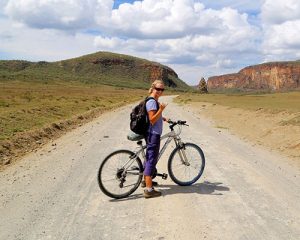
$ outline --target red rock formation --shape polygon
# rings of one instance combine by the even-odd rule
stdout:
[[[155,80],[162,80],[168,86],[172,87],[176,87],[176,84],[172,81],[169,79],[168,75],[175,76],[173,77],[178,78],[178,76],[172,69],[158,65],[150,64],[143,64],[139,66],[142,67],[148,70],[149,70],[150,76],[149,81],[152,82]]]
[[[175,87],[177,86],[175,82],[171,79],[170,80],[169,75],[178,78],[178,76],[175,71],[168,67],[153,63],[148,63],[138,64],[133,60],[118,58],[100,58],[92,61],[93,64],[100,64],[103,66],[109,66],[118,65],[126,67],[135,68],[137,69],[140,68],[146,69],[149,73],[149,79],[148,77],[149,82],[153,82],[155,80],[162,80],[167,86],[171,87]]]
[[[276,90],[288,90],[300,88],[300,64],[299,60],[294,62],[286,62],[268,63],[252,66],[247,67],[243,69],[237,73],[211,77],[208,80],[208,89],[227,89],[231,88],[244,89],[250,89],[257,90],[261,89]]]

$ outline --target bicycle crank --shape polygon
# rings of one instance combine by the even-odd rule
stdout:
[[[160,174],[162,173],[159,173],[155,174],[165,180],[168,178],[168,174],[164,173]]]

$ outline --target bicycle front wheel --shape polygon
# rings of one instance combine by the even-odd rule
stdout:
[[[203,152],[200,147],[192,143],[185,143],[181,146],[177,146],[172,152],[169,158],[168,163],[168,171],[171,178],[175,183],[182,186],[186,186],[191,185],[197,181],[201,176],[204,170],[205,164],[205,158]]]
[[[110,197],[118,199],[127,197],[131,194],[137,189],[141,182],[143,174],[143,167],[140,159],[132,152],[128,150],[119,150],[112,153],[105,158],[101,164],[99,169],[98,176],[98,183],[100,188],[103,193]]]

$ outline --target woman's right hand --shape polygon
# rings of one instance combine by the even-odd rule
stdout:
[[[162,110],[163,111],[168,104],[164,103],[159,103],[161,111]]]

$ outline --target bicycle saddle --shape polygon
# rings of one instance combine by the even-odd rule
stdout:
[[[144,139],[144,136],[142,135],[137,134],[131,131],[130,131],[127,136],[127,139],[131,141],[138,141]]]

